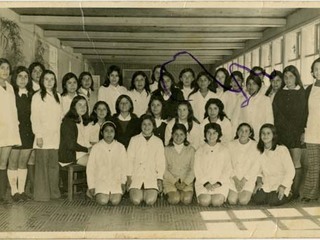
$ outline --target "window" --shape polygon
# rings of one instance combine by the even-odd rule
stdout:
[[[286,35],[286,52],[288,55],[288,60],[295,60],[300,58],[301,52],[301,33],[300,31],[298,32],[292,32]]]
[[[262,50],[261,53],[262,51],[261,58],[262,64],[261,64],[263,68],[271,67],[272,53],[272,43],[267,43],[269,44],[266,44],[262,46]]]
[[[320,23],[319,23],[315,25],[315,44],[316,42],[315,47],[316,47],[315,51],[316,53],[320,53]]]
[[[272,61],[274,65],[277,65],[282,63],[283,61],[283,37],[282,37],[273,41],[272,46]]]
[[[255,66],[260,66],[260,48],[258,48],[252,51],[252,63],[251,68]]]

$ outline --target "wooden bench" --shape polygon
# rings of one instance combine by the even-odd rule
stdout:
[[[67,171],[68,173],[68,200],[71,201],[73,200],[73,196],[76,191],[76,186],[81,184],[85,184],[86,182],[86,167],[76,164],[72,164],[70,165],[66,165],[68,166],[62,168],[62,171]],[[78,173],[82,173],[80,172],[84,173],[84,177],[83,178],[79,178],[78,179],[79,175]]]

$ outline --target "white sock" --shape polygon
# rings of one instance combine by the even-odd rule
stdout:
[[[16,193],[18,192],[17,185],[18,171],[16,170],[10,170],[8,169],[7,171],[9,183],[11,188],[11,194],[12,196]]]
[[[27,175],[27,169],[18,169],[18,190],[20,194],[24,192],[25,192],[25,186]]]

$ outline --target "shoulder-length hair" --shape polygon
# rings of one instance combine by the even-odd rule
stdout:
[[[154,83],[156,81],[155,76],[155,72],[157,68],[160,68],[160,70],[162,65],[158,64],[159,65],[154,66],[154,69],[153,67],[151,78],[152,82],[150,84]]]
[[[218,133],[218,137],[217,142],[221,142],[221,138],[223,134],[222,135],[222,130],[220,125],[216,123],[207,123],[204,128],[204,136],[205,142],[208,142],[206,138],[206,134],[208,130],[212,129],[214,130]]]
[[[121,113],[119,105],[121,101],[121,100],[125,98],[126,99],[130,102],[131,108],[130,106],[129,112],[131,116],[131,117],[135,117],[137,116],[133,113],[134,109],[133,103],[132,99],[127,95],[123,94],[119,96],[116,101],[116,107],[115,105],[116,111],[117,112],[113,115],[116,117],[118,117],[120,114]]]
[[[175,83],[173,75],[169,72],[168,71],[164,71],[162,74],[162,78],[160,77],[158,84],[158,89],[162,92],[164,92],[168,90],[169,89],[164,89],[165,85],[164,87],[164,79],[163,79],[165,76],[169,78],[171,81],[171,86],[169,90],[171,91],[169,92],[173,92],[173,90],[175,87]]]
[[[250,139],[255,140],[254,135],[254,130],[251,125],[245,122],[244,122],[240,124],[239,125],[236,130],[236,134],[234,138],[235,139],[239,139],[238,131],[239,131],[241,127],[245,126],[249,128],[251,135],[249,137]]]
[[[187,123],[188,121],[188,127],[187,131],[190,133],[193,127],[194,122],[198,123],[199,125],[199,122],[194,116],[193,110],[191,105],[189,101],[185,100],[184,100],[178,103],[177,110],[175,119],[175,123],[179,123],[178,110],[178,108],[182,105],[183,105],[187,106],[188,112]]]
[[[5,63],[9,65],[9,74],[13,73],[12,72],[12,67],[9,61],[10,60],[8,60],[5,58],[0,58],[0,65],[1,65]]]
[[[269,96],[269,95],[272,90],[272,81],[277,77],[279,77],[281,80],[281,85],[280,89],[282,89],[285,85],[282,72],[280,71],[274,70],[270,75],[270,85],[267,90],[265,94],[265,96]]]
[[[121,86],[123,85],[123,78],[121,68],[115,65],[111,65],[108,69],[106,74],[105,81],[103,85],[105,87],[109,87],[110,83],[110,76],[112,72],[117,72],[119,77],[118,85]]]
[[[154,117],[148,114],[143,114],[140,118],[140,128],[141,130],[143,121],[148,120],[150,120],[152,122],[153,128],[153,133],[156,128],[156,123]]]
[[[171,137],[167,146],[174,146],[173,135],[177,130],[181,130],[185,135],[185,138],[183,143],[185,147],[186,146],[190,145],[190,143],[187,139],[187,131],[186,127],[183,124],[177,123],[176,122],[173,126],[171,133]]]
[[[302,89],[303,88],[303,84],[301,80],[300,74],[298,70],[295,66],[291,65],[290,65],[286,67],[285,67],[283,71],[283,77],[284,77],[286,72],[291,72],[295,77],[295,85],[299,85]]]
[[[147,93],[148,96],[150,94],[150,90],[148,77],[145,72],[141,71],[136,71],[132,76],[130,90],[136,89],[135,84],[135,78],[140,75],[145,79],[145,84],[144,88]]]
[[[93,108],[93,110],[90,116],[90,119],[93,123],[94,126],[98,121],[98,117],[96,112],[98,107],[101,105],[104,105],[105,106],[107,110],[107,114],[105,118],[105,121],[109,119],[111,119],[111,112],[108,104],[104,101],[100,101],[96,102]]]
[[[241,83],[238,82],[241,87],[242,87],[242,84],[244,80],[243,74],[239,71],[233,71],[233,73],[232,71],[230,75],[225,81],[225,86],[229,86],[231,90],[231,82],[236,80],[235,77],[237,77],[241,79]]]
[[[65,74],[62,79],[62,89],[63,91],[61,95],[63,96],[67,95],[68,92],[66,87],[68,80],[72,79],[73,77],[76,80],[77,84],[77,90],[78,88],[78,84],[79,82],[77,77],[74,73],[70,72],[69,72]]]
[[[195,74],[192,68],[185,68],[180,72],[179,76],[179,80],[178,84],[177,84],[180,89],[183,89],[183,84],[182,80],[181,80],[184,73],[190,72],[194,79],[191,83],[191,89],[194,88],[195,84]]]
[[[80,95],[78,95],[74,97],[71,103],[69,111],[67,113],[64,118],[67,119],[69,119],[75,122],[75,123],[79,123],[81,122],[80,117],[77,112],[76,109],[76,105],[80,100],[84,100],[86,102],[87,110],[85,114],[82,117],[83,124],[86,126],[90,121],[89,112],[88,103],[85,97]]]
[[[207,102],[205,106],[205,111],[204,118],[205,118],[209,117],[208,112],[208,110],[211,104],[213,104],[217,106],[219,108],[218,117],[222,122],[225,117],[228,118],[224,111],[224,105],[222,101],[220,99],[216,98],[210,98]]]
[[[18,66],[14,71],[12,76],[11,83],[11,84],[13,88],[16,93],[19,91],[19,86],[18,88],[17,81],[18,75],[22,72],[26,72],[28,76],[28,81],[26,87],[28,93],[32,95],[34,92],[32,86],[32,82],[28,68],[27,68],[23,66]]]
[[[276,149],[278,142],[278,137],[276,129],[274,125],[272,124],[267,123],[263,125],[262,125],[259,132],[259,140],[257,146],[257,147],[261,154],[262,153],[263,153],[265,149],[264,148],[264,144],[262,140],[261,139],[261,135],[262,131],[264,128],[268,128],[272,131],[273,135],[271,151],[272,150],[274,151]]]
[[[151,106],[153,101],[158,101],[162,104],[161,119],[163,119],[163,110],[164,102],[163,98],[159,95],[151,95],[150,102],[149,100],[148,106],[147,113],[151,114],[154,118],[155,117],[152,111],[151,110]]]
[[[217,78],[218,71],[219,72],[223,72],[225,76],[225,82],[223,84],[224,88],[223,86],[223,91],[226,91],[232,88],[231,87],[229,80],[228,82],[229,77],[229,73],[227,69],[225,68],[220,68],[215,71],[215,76],[214,74],[215,81],[217,81],[218,81]],[[216,84],[218,87],[218,83],[216,82]]]
[[[30,64],[28,69],[30,74],[30,77],[32,73],[34,69],[34,68],[39,66],[41,69],[43,73],[45,70],[45,68],[43,64],[39,62],[34,62]]]
[[[82,81],[85,76],[89,76],[91,79],[91,83],[90,88],[93,92],[94,90],[93,85],[94,85],[92,76],[90,72],[85,72],[87,71],[83,72],[79,75],[78,82],[78,88],[79,90],[82,86]]]
[[[49,74],[53,75],[54,76],[54,80],[55,82],[52,91],[54,97],[56,101],[56,102],[60,103],[59,97],[57,91],[57,80],[56,76],[54,72],[50,70],[44,70],[40,78],[39,84],[40,86],[40,95],[43,101],[46,95],[47,95],[47,91],[44,85],[44,77]]]
[[[201,72],[197,75],[196,80],[194,85],[194,89],[191,92],[188,97],[189,97],[194,94],[200,89],[198,83],[197,83],[199,79],[203,76],[204,76],[208,79],[210,83],[208,87],[208,90],[212,92],[216,93],[216,86],[210,75],[207,72],[203,71]]]
[[[320,63],[320,57],[315,60],[313,62],[311,66],[311,73],[314,78],[315,78],[314,71],[314,67],[316,63]]]

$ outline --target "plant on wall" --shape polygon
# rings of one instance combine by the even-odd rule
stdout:
[[[3,57],[7,58],[13,66],[17,66],[19,64],[23,64],[24,62],[24,58],[25,58],[22,51],[23,44],[23,40],[21,36],[21,30],[18,24],[13,21],[10,20],[2,17],[0,17],[0,45],[1,43]]]
[[[45,59],[45,56],[48,52],[49,46],[41,40],[39,36],[38,37],[36,42],[35,51],[35,61],[38,62],[42,63],[47,69],[49,65],[48,63]]]

